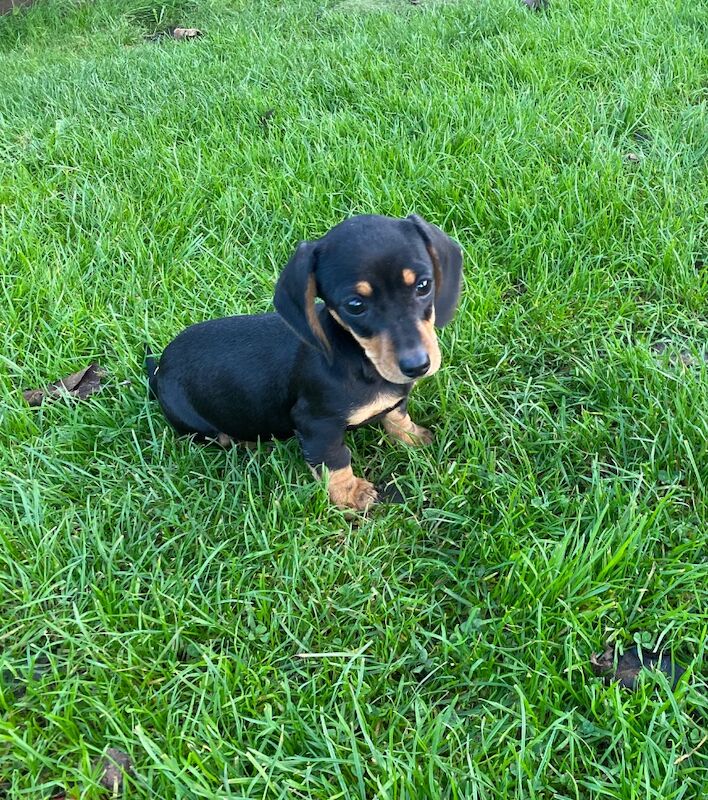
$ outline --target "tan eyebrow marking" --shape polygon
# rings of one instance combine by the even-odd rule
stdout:
[[[359,281],[355,287],[357,293],[363,296],[368,297],[373,293],[372,285],[367,281]]]
[[[415,272],[409,268],[405,268],[402,272],[403,280],[406,285],[411,286],[415,282],[416,278]]]

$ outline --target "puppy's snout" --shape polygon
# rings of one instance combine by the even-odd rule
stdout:
[[[404,352],[399,357],[399,367],[403,375],[412,378],[416,378],[425,374],[431,366],[430,358],[427,352],[421,348],[416,349]]]

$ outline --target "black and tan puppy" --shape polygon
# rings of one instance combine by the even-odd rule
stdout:
[[[150,387],[176,431],[225,442],[297,435],[307,461],[317,475],[323,464],[329,470],[329,498],[338,506],[363,510],[378,498],[373,484],[354,475],[345,441],[345,430],[379,420],[390,435],[409,444],[430,442],[430,432],[416,425],[407,414],[407,398],[415,381],[439,370],[441,359],[435,328],[446,325],[454,314],[461,289],[462,259],[461,247],[438,228],[415,216],[401,219],[373,216],[358,216],[340,223],[319,240],[301,243],[283,271],[276,286],[274,302],[277,313],[220,319],[193,325],[176,337],[165,350],[158,364],[148,359]]]

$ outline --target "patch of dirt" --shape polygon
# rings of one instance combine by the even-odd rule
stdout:
[[[36,0],[0,0],[0,15],[8,14],[16,8],[32,5]]]
[[[677,345],[674,345],[669,341],[660,340],[652,344],[650,348],[652,353],[656,356],[665,360],[672,366],[676,366],[680,364],[686,367],[695,366],[700,359],[708,364],[708,349],[699,350],[698,357],[694,356],[690,351]]]
[[[97,767],[101,769],[102,773],[100,781],[101,785],[112,792],[114,797],[118,796],[122,789],[125,775],[131,776],[135,774],[133,764],[131,758],[124,752],[116,748],[108,748],[102,761]]]

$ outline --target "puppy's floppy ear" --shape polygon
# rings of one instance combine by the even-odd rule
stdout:
[[[461,290],[463,257],[460,245],[435,226],[416,215],[410,215],[407,219],[413,223],[424,242],[430,256],[434,269],[436,295],[434,303],[435,309],[435,327],[443,327],[449,323],[454,315],[458,303]]]
[[[331,361],[331,346],[322,328],[315,307],[315,299],[317,295],[315,272],[317,254],[316,242],[305,241],[300,243],[279,277],[275,290],[274,304],[277,311],[289,327],[306,343],[323,353],[327,359]]]

